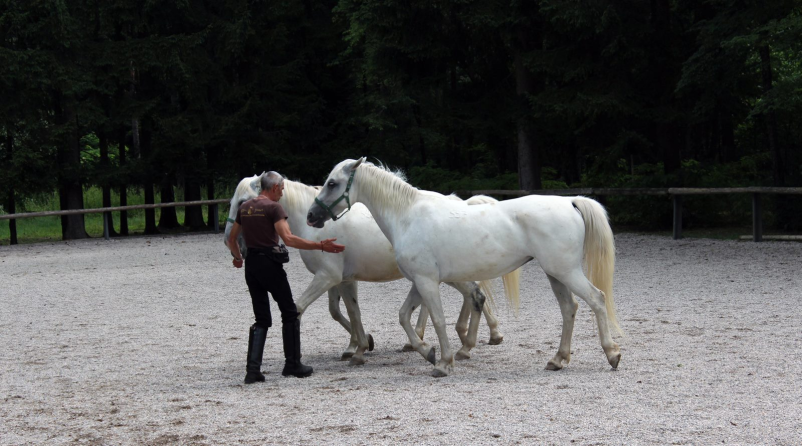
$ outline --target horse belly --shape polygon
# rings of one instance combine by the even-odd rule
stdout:
[[[383,282],[396,280],[404,278],[398,267],[397,263],[394,260],[390,263],[377,263],[356,265],[352,268],[345,267],[344,276],[347,280],[352,280],[372,282]]]
[[[387,240],[382,235],[382,239],[372,240],[362,239],[358,240],[354,239],[354,243],[346,247],[347,255],[343,273],[344,279],[373,282],[381,282],[397,280],[403,277],[398,267],[393,249]],[[370,240],[376,243],[363,243]]]
[[[525,245],[513,222],[508,219],[483,215],[468,215],[465,219],[461,219],[454,224],[442,225],[432,224],[428,225],[429,233],[419,238],[419,243],[424,242],[429,246],[418,246],[420,255],[408,257],[414,258],[422,265],[428,264],[426,256],[432,256],[435,265],[428,265],[438,268],[441,281],[465,281],[486,280],[498,277],[513,271],[532,258],[525,250]]]
[[[516,256],[499,256],[493,257],[489,256],[475,255],[474,259],[465,259],[452,260],[443,264],[440,269],[440,275],[441,281],[446,282],[478,281],[494,279],[509,273],[513,271],[530,260],[532,257]]]

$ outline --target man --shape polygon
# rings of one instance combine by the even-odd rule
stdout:
[[[243,260],[237,239],[241,231],[247,248],[247,260],[245,264],[245,277],[251,298],[256,321],[250,328],[245,384],[266,380],[260,370],[267,331],[272,324],[268,293],[270,293],[281,311],[283,343],[285,356],[285,365],[282,376],[308,377],[314,369],[301,363],[300,338],[300,321],[283,265],[289,257],[279,249],[278,236],[288,246],[300,249],[314,250],[319,249],[332,253],[342,252],[346,246],[334,243],[335,239],[327,239],[320,242],[314,242],[292,235],[287,220],[287,214],[278,202],[283,195],[284,179],[280,174],[272,171],[261,176],[261,192],[257,197],[245,202],[240,206],[229,236],[228,245],[234,258],[233,265],[237,268],[243,267]]]

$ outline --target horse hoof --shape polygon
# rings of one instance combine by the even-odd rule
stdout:
[[[619,362],[621,358],[621,354],[619,353],[614,356],[613,357],[608,359],[609,362],[612,367],[613,370],[617,370]]]
[[[468,352],[464,352],[460,350],[455,355],[455,360],[467,360],[471,358],[471,354]]]
[[[363,365],[367,362],[366,361],[363,357],[353,356],[350,360],[349,365],[354,366],[358,366]]]
[[[416,350],[411,344],[407,343],[402,348],[402,352],[407,352],[416,351]]]
[[[448,376],[448,373],[440,369],[436,368],[432,371],[432,376],[436,378],[440,378]]]
[[[374,340],[371,334],[368,334],[368,343],[369,341],[368,351],[373,351],[374,349]]]
[[[436,365],[436,350],[433,346],[426,357],[427,360],[434,365]]]
[[[341,356],[341,361],[345,361],[351,359],[355,353],[347,351],[345,352],[343,352]]]
[[[490,345],[498,345],[502,343],[504,338],[503,335],[500,335],[496,337],[491,337],[488,343]]]
[[[558,371],[562,369],[562,365],[557,363],[553,361],[549,361],[546,366],[544,370],[553,371]]]

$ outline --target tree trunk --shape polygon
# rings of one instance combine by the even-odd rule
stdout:
[[[671,50],[674,46],[673,37],[671,31],[671,0],[651,0],[651,23],[653,28],[655,44],[654,49],[650,55],[651,70],[655,76],[655,102],[657,110],[654,134],[657,146],[661,151],[665,174],[671,174],[680,170],[681,164],[680,140],[676,136],[683,134],[680,130],[678,125],[671,121],[669,111],[675,107],[673,95],[677,74],[677,67],[671,55]]]
[[[778,187],[784,186],[785,180],[783,161],[779,146],[777,140],[777,133],[776,114],[770,110],[765,114],[766,122],[766,127],[769,147],[772,157],[773,186]],[[773,87],[770,49],[768,45],[763,45],[759,47],[759,51],[761,62],[761,68],[763,92],[763,96],[766,96]]]
[[[202,206],[194,206],[185,208],[185,215],[184,226],[193,231],[197,231],[205,229],[206,227],[203,220],[203,211]],[[187,177],[185,180],[185,192],[184,201],[194,201],[202,199],[200,182],[193,177]]]
[[[174,207],[165,207],[161,209],[158,227],[161,230],[171,230],[180,227],[180,223],[178,222],[176,208]],[[175,202],[175,195],[172,183],[172,175],[167,174],[162,177],[160,184],[161,198],[161,203],[171,203]]]
[[[13,159],[13,154],[14,138],[10,123],[6,128],[6,141],[7,151],[6,155],[7,165],[10,165]],[[7,192],[7,212],[10,214],[16,214],[15,190],[13,186],[10,186]],[[14,245],[18,244],[16,219],[9,220],[10,244]]]
[[[422,125],[422,121],[420,105],[416,103],[412,105],[413,113],[418,128],[419,144],[419,148],[421,160],[421,164],[426,166],[427,162],[427,156],[424,137],[423,138]]]
[[[141,134],[135,130],[134,137],[134,150],[139,153],[141,158],[145,160],[144,167],[146,172],[144,176],[143,184],[145,204],[155,204],[154,186],[150,166],[150,162],[149,157],[151,153],[151,125],[150,120],[146,118],[143,122],[140,130]],[[145,209],[145,234],[159,234],[156,224],[155,213],[155,209]],[[139,122],[135,119],[134,124]]]
[[[101,175],[104,178],[102,188],[102,207],[111,207],[111,187],[109,179],[110,177],[109,172],[111,167],[109,157],[109,143],[108,138],[104,132],[99,132],[99,143]],[[109,234],[115,236],[117,235],[114,229],[113,216],[111,212],[104,212],[105,216],[108,220],[109,224]]]
[[[214,168],[216,159],[217,149],[206,147],[207,173],[206,181],[207,191],[207,199],[211,200],[215,199],[214,179],[212,174],[215,170]],[[213,229],[215,216],[213,214],[213,207],[208,205],[207,212],[207,225],[209,229]],[[218,206],[218,216],[219,214],[219,204]]]
[[[540,154],[535,132],[527,115],[518,120],[518,163],[519,187],[523,190],[534,190],[542,188]],[[535,93],[534,80],[532,75],[523,63],[523,57],[520,50],[515,57],[516,91],[522,102],[527,103],[524,109],[529,110],[527,95]]]
[[[681,134],[676,124],[667,122],[658,122],[656,125],[656,133],[657,145],[660,149],[663,155],[664,173],[669,174],[674,173],[679,171],[681,167],[681,158],[680,143],[676,136]],[[669,103],[664,101],[663,106]],[[673,185],[681,185],[681,179],[679,184]]]
[[[214,180],[210,177],[206,182],[207,186],[207,200],[215,200]],[[214,221],[216,217],[214,214],[212,206],[208,206],[207,211],[207,225],[208,229],[214,229]],[[220,205],[218,205],[218,218],[220,214]]]
[[[73,210],[84,209],[83,190],[80,177],[81,151],[77,125],[76,113],[72,105],[68,104],[61,112],[61,121],[64,137],[62,137],[57,150],[57,159],[60,169],[59,181],[60,185],[59,190],[61,210]],[[83,239],[88,237],[84,223],[84,214],[61,216],[63,240]]]
[[[119,152],[118,156],[119,160],[119,167],[121,171],[125,172],[126,158],[126,130],[122,128],[118,137],[118,148]],[[127,197],[128,177],[127,173],[123,173],[119,188],[120,206],[128,206]],[[129,235],[128,220],[127,211],[120,211],[120,230],[119,235],[124,236]]]

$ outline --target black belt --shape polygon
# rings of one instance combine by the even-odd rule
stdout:
[[[248,248],[247,250],[248,254],[260,255],[264,256],[265,255],[272,255],[273,253],[273,249],[272,247],[270,248]]]

